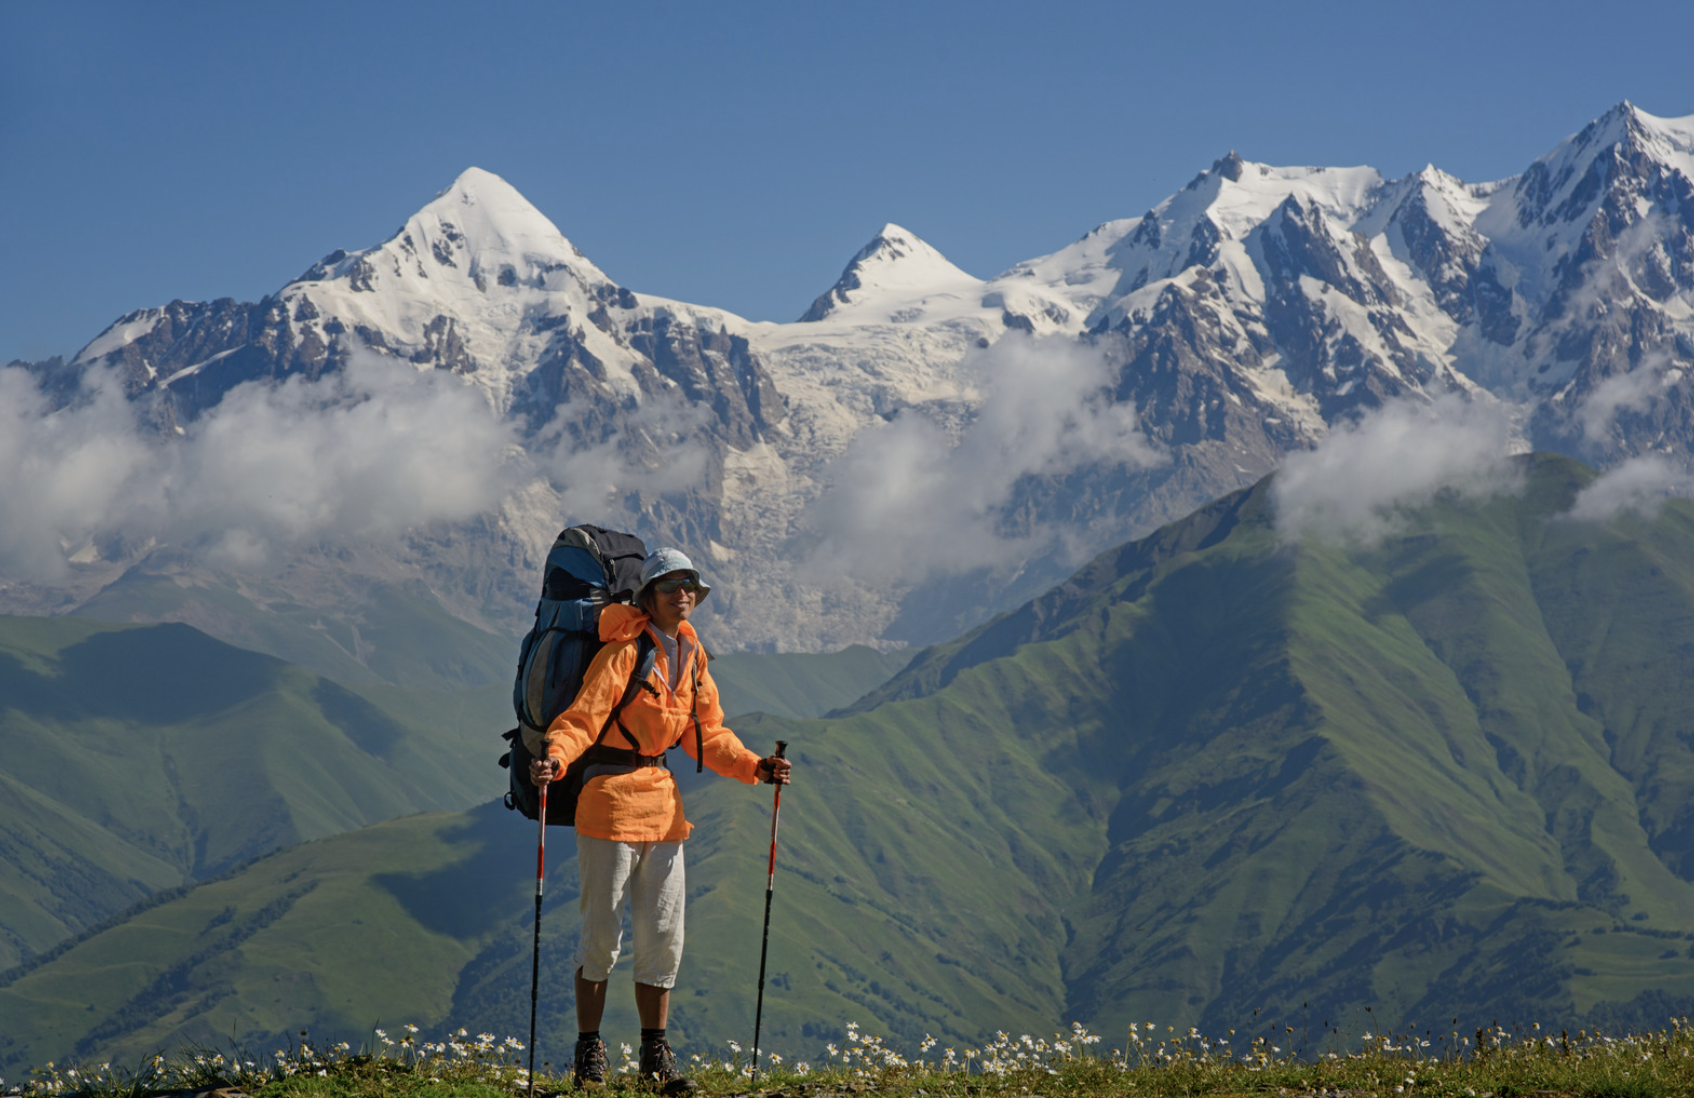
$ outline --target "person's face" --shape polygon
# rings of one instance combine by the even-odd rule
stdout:
[[[670,634],[684,621],[686,621],[697,603],[698,594],[690,572],[680,570],[668,573],[653,581],[650,602],[650,612],[654,623],[660,630]]]

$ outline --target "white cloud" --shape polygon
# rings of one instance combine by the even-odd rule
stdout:
[[[1429,402],[1408,399],[1390,403],[1353,423],[1338,426],[1317,449],[1290,455],[1277,475],[1274,489],[1280,530],[1285,538],[1318,537],[1373,545],[1401,526],[1404,511],[1428,503],[1443,489],[1476,498],[1517,489],[1521,476],[1507,459],[1516,445],[1511,422],[1499,407],[1444,394]]]
[[[574,448],[559,433],[540,441],[533,458],[480,392],[454,376],[415,367],[364,349],[353,354],[343,370],[313,380],[295,375],[279,384],[252,382],[235,387],[174,440],[143,427],[114,373],[90,371],[76,400],[56,412],[29,373],[0,368],[0,577],[48,582],[64,578],[69,557],[102,536],[121,535],[132,544],[154,540],[194,549],[219,566],[241,569],[264,565],[274,549],[357,540],[393,540],[424,523],[460,521],[493,510],[518,486],[546,477],[560,492],[570,513],[600,517],[631,493],[679,491],[704,478],[703,452],[690,440],[698,418],[662,403],[636,413],[631,429],[599,446]]]
[[[1578,493],[1566,516],[1573,519],[1597,522],[1611,521],[1627,510],[1649,518],[1657,514],[1665,499],[1671,497],[1694,498],[1694,475],[1685,461],[1675,461],[1663,455],[1651,454],[1629,459],[1607,471]]]
[[[965,369],[976,374],[983,400],[978,413],[957,439],[920,413],[904,409],[888,425],[864,430],[827,474],[829,485],[809,511],[809,524],[819,540],[809,563],[812,570],[870,581],[918,581],[933,573],[960,573],[1025,557],[1044,548],[1031,540],[1001,537],[996,529],[1021,477],[1065,472],[1090,465],[1146,467],[1168,459],[1140,433],[1134,407],[1111,400],[1112,371],[1103,354],[1069,340],[1031,338],[1015,333],[966,359]]]
[[[1672,388],[1683,375],[1679,368],[1665,369],[1670,363],[1669,355],[1658,355],[1644,361],[1633,370],[1608,377],[1595,387],[1577,410],[1576,416],[1586,440],[1590,442],[1603,442],[1608,437],[1617,414],[1621,411],[1643,412],[1649,408],[1653,400]]]
[[[76,404],[54,412],[32,376],[20,368],[4,368],[0,370],[0,574],[49,581],[66,573],[66,553],[75,551],[91,537],[110,528],[114,514],[144,486],[145,471],[156,466],[156,456],[138,433],[134,410],[109,370],[90,374]]]
[[[462,520],[494,507],[524,472],[510,431],[479,393],[451,375],[417,369],[369,351],[353,355],[344,369],[312,381],[296,376],[274,386],[254,381],[236,387],[192,426],[181,445],[169,447],[159,488],[162,540],[204,548],[217,562],[235,566],[261,564],[263,548],[359,538],[390,539],[425,522]]]

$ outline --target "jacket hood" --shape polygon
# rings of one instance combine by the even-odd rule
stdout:
[[[650,620],[649,615],[635,606],[623,603],[614,603],[601,610],[598,627],[600,641],[607,643],[627,641],[638,637]]]
[[[650,622],[650,615],[635,606],[623,603],[613,603],[602,610],[599,619],[599,637],[602,642],[607,643],[628,641],[637,638]],[[679,633],[694,639],[694,631],[690,623],[685,621],[680,626]]]

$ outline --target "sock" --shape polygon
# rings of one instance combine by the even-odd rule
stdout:
[[[661,1027],[659,1028],[642,1028],[640,1032],[641,1034],[641,1042],[645,1044],[653,1042],[666,1040],[666,1028]]]
[[[599,1030],[593,1031],[579,1031],[578,1041],[582,1041],[591,1042],[599,1039],[600,1035]]]

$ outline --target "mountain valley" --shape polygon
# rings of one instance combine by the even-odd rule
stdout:
[[[1110,1036],[1134,1021],[1251,1035],[1291,1025],[1317,1033],[1506,1021],[1617,1028],[1657,1024],[1694,1006],[1694,813],[1694,738],[1686,722],[1694,673],[1694,506],[1678,501],[1600,521],[1579,517],[1597,474],[1567,457],[1538,453],[1514,459],[1518,477],[1485,495],[1446,494],[1406,513],[1396,532],[1353,545],[1290,537],[1279,527],[1276,477],[1222,498],[1145,538],[1105,552],[1060,586],[952,641],[927,649],[857,703],[818,720],[748,714],[734,724],[749,744],[790,741],[798,780],[785,799],[765,1022],[773,1049],[812,1058],[849,1020],[911,1046],[927,1033],[967,1046],[997,1029],[1044,1034],[1075,1020]],[[526,1020],[533,830],[495,803],[462,813],[415,815],[293,847],[163,901],[0,980],[4,1070],[50,1057],[134,1054],[184,1039],[269,1041],[297,1025],[354,1039],[378,1020],[521,1034]],[[688,774],[691,942],[671,1029],[693,1048],[747,1037],[770,804],[761,791]],[[561,1056],[571,1033],[564,970],[574,926],[570,835],[559,831],[550,846],[542,1047]],[[629,1027],[628,1004],[616,993],[609,1025]]]

